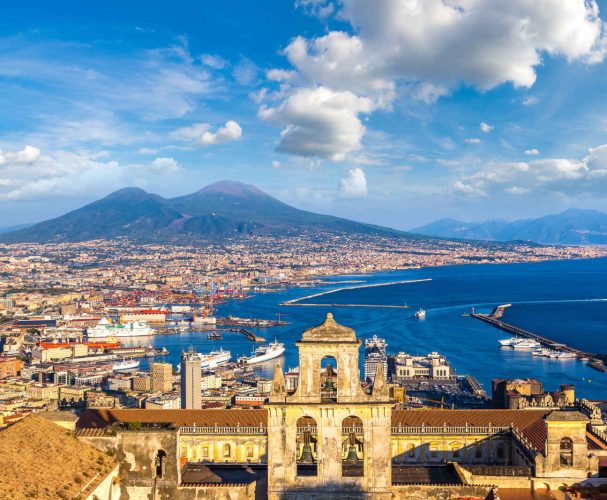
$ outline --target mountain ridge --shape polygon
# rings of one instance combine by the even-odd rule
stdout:
[[[607,214],[597,210],[571,208],[556,214],[549,214],[541,217],[516,220],[511,222],[498,219],[493,219],[477,222],[466,222],[455,219],[440,219],[426,225],[410,229],[410,232],[426,236],[503,242],[512,241],[531,241],[538,244],[585,245],[602,245],[607,244]]]
[[[143,241],[219,240],[231,237],[242,237],[256,234],[282,236],[316,232],[371,234],[390,236],[411,236],[404,232],[393,229],[298,209],[276,199],[254,186],[234,181],[218,181],[189,194],[172,198],[165,198],[137,187],[126,187],[58,217],[41,222],[37,224],[0,235],[0,242],[10,243],[23,242],[72,242],[112,238],[124,236]]]

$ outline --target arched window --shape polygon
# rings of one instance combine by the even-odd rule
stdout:
[[[364,435],[363,422],[359,417],[353,416],[348,416],[342,422],[342,477],[362,477],[364,474]]]
[[[224,458],[230,458],[231,456],[231,448],[230,444],[226,443],[223,448],[223,454]]]
[[[560,444],[560,461],[561,465],[568,466],[573,465],[573,443],[571,439],[567,437],[561,439]]]
[[[317,425],[315,420],[309,416],[303,416],[298,419],[296,423],[296,438],[297,476],[317,476]]]
[[[337,362],[335,358],[331,356],[327,356],[321,359],[321,367],[320,388],[321,400],[328,401],[337,401]]]
[[[498,460],[503,461],[505,457],[505,447],[503,443],[499,443],[496,447],[496,456]]]
[[[163,478],[165,472],[166,452],[163,450],[159,450],[156,455],[154,464],[155,470],[155,476],[159,478]]]
[[[416,457],[416,453],[415,446],[414,444],[409,444],[408,447],[408,457],[410,458],[414,458]]]
[[[454,442],[450,444],[451,449],[451,453],[453,458],[460,458],[461,454],[461,450],[462,446],[460,442]]]

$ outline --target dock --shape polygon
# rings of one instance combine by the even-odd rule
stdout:
[[[221,329],[217,331],[222,332],[227,332],[225,331],[240,333],[244,335],[248,340],[259,343],[264,342],[265,342],[266,339],[260,336],[256,335],[252,332],[243,328],[228,328],[226,329]]]
[[[598,354],[586,352],[562,343],[556,342],[548,338],[502,321],[501,318],[505,309],[511,306],[510,303],[496,307],[491,314],[476,313],[473,308],[470,317],[475,318],[514,335],[535,340],[544,346],[551,349],[573,353],[580,359],[590,359],[588,366],[604,373],[607,369],[601,360],[602,356]]]

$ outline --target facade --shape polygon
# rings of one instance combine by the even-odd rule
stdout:
[[[378,363],[374,387],[367,391],[360,382],[358,358],[361,343],[352,329],[337,324],[330,314],[322,324],[304,332],[299,343],[299,376],[296,388],[288,391],[282,369],[276,365],[268,404],[262,409],[164,410],[89,410],[82,415],[77,426],[79,439],[122,459],[119,482],[120,495],[126,498],[218,498],[322,499],[339,498],[408,499],[481,497],[510,491],[510,498],[525,498],[521,492],[554,490],[573,487],[597,488],[607,483],[599,463],[607,458],[607,436],[599,431],[601,410],[583,401],[562,409],[422,410],[395,410],[383,377],[383,365]]]
[[[200,355],[192,351],[182,353],[181,362],[181,408],[186,409],[200,409],[202,405],[201,398],[201,359]]]
[[[374,335],[372,338],[365,340],[364,375],[364,380],[372,383],[374,382],[378,364],[383,364],[384,381],[386,381],[388,370],[388,357],[386,351],[387,345],[385,340]]]
[[[435,352],[430,353],[426,356],[413,356],[400,351],[394,358],[394,372],[392,378],[398,382],[405,382],[412,379],[429,378],[427,379],[442,380],[452,378],[453,376],[452,370],[445,357]]]
[[[173,382],[172,365],[169,363],[155,362],[150,364],[150,371],[152,382],[152,391],[159,392],[168,392],[172,390],[173,386]]]
[[[540,381],[532,379],[518,379],[510,380],[494,379],[492,382],[492,400],[495,405],[499,407],[513,409],[538,408],[545,408],[571,406],[575,403],[575,389],[573,385],[567,384],[561,384],[560,391],[550,392],[545,392]]]

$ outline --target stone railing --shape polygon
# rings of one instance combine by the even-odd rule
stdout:
[[[538,451],[524,435],[516,428],[512,428],[511,431],[514,438],[515,443],[522,452],[529,466],[533,466],[535,463],[535,457]]]
[[[255,427],[247,426],[184,426],[180,428],[180,433],[183,435],[234,435],[232,434],[241,435],[267,435],[267,428],[262,426]]]
[[[392,434],[400,435],[415,434],[435,434],[464,435],[490,435],[502,432],[510,431],[512,427],[500,426],[451,426],[446,425],[442,426],[392,426]]]

